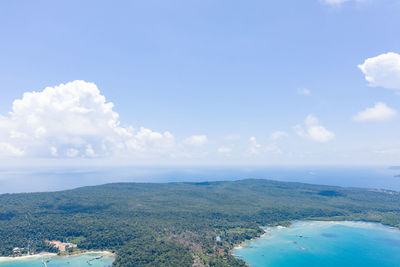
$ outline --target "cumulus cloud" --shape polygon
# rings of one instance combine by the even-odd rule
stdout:
[[[289,135],[285,132],[283,131],[277,131],[275,132],[270,135],[270,139],[274,141],[280,139],[284,137],[286,137]]]
[[[389,53],[378,55],[378,56],[366,59],[363,64],[357,65],[364,74],[366,79],[370,86],[378,87],[382,87],[392,89],[400,89],[400,54],[389,52]]]
[[[334,139],[335,138],[335,134],[319,124],[319,122],[318,118],[313,115],[309,114],[306,118],[303,125],[296,125],[294,128],[295,132],[301,137],[309,139],[318,142],[322,143],[330,141]]]
[[[184,142],[186,145],[195,146],[201,146],[207,143],[208,140],[206,135],[194,135],[184,140]]]
[[[358,113],[354,116],[353,115],[353,120],[358,121],[380,121],[389,120],[396,116],[397,112],[393,109],[389,107],[384,103],[382,102],[377,102],[373,107],[365,109],[365,110]]]
[[[150,153],[162,154],[172,152],[177,146],[173,135],[167,131],[160,133],[142,127],[137,130],[131,126],[123,127],[120,122],[118,113],[113,110],[113,104],[107,101],[95,84],[82,81],[75,81],[54,87],[48,87],[39,92],[26,92],[22,98],[14,101],[8,116],[0,116],[0,148],[2,156],[28,156],[51,157],[97,157],[111,155],[115,153],[129,153],[139,155]],[[204,143],[204,137],[191,137],[192,143]]]

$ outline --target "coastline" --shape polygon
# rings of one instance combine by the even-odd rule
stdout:
[[[282,253],[286,253],[280,246],[286,246],[286,241],[288,245],[289,243],[297,244],[295,247],[289,247],[289,251],[298,249],[302,251],[308,251],[309,247],[314,253],[321,253],[317,248],[311,244],[311,241],[304,240],[305,243],[303,244],[302,243],[298,244],[298,241],[291,241],[292,236],[296,236],[296,237],[308,237],[303,235],[303,233],[301,233],[302,226],[306,232],[310,229],[318,229],[317,232],[319,231],[318,235],[325,236],[322,234],[325,229],[333,229],[329,227],[335,226],[335,225],[340,226],[350,227],[345,230],[344,234],[346,231],[353,231],[353,230],[349,230],[349,228],[354,228],[355,233],[359,233],[359,231],[364,231],[364,237],[366,232],[365,231],[373,231],[373,233],[380,233],[380,235],[388,239],[387,240],[392,240],[392,236],[397,243],[399,239],[400,227],[369,220],[335,220],[336,219],[324,220],[319,218],[318,220],[292,220],[289,225],[282,226],[282,225],[267,226],[262,229],[267,233],[257,238],[252,238],[233,247],[231,254],[234,257],[243,260],[248,267],[250,264],[257,264],[260,263],[266,264],[267,261],[278,261],[283,260],[275,256],[281,253],[279,251],[284,251]],[[376,251],[366,255],[364,260],[368,259],[368,261],[376,261],[374,266],[379,266],[379,260],[370,255],[375,255]],[[260,250],[263,246],[269,247],[269,252],[272,248],[273,254],[264,255],[265,248],[264,251]],[[292,258],[299,256],[298,254],[290,254],[291,252],[288,252],[288,260],[292,262],[297,262]],[[270,241],[269,237],[262,239],[262,237],[268,236],[270,232],[273,235],[273,231],[278,237],[277,239],[273,237]],[[343,238],[343,235],[339,234],[339,237],[333,235],[334,238]],[[329,255],[324,254],[322,249],[322,255],[326,257],[329,260]],[[304,256],[305,260],[312,260],[308,256]],[[381,247],[383,243],[383,248],[385,248],[385,242],[382,242],[382,244],[379,244]],[[239,249],[248,248],[251,251],[243,250],[243,251]],[[280,229],[288,229],[281,233]],[[391,262],[391,265],[385,265],[385,266],[396,266]],[[281,240],[279,238],[281,234],[284,238]],[[338,266],[343,266],[344,262],[342,262]],[[295,232],[290,232],[293,227]],[[321,240],[318,241],[318,237],[315,242],[321,242]],[[333,237],[326,234],[326,237]],[[336,228],[339,229],[346,229],[346,228]],[[252,243],[260,241],[260,243]],[[334,244],[340,248],[338,244]],[[369,248],[366,247],[367,252]],[[389,260],[393,261],[393,258]],[[283,244],[281,241],[284,240]],[[365,244],[370,242],[365,242]],[[329,230],[326,232],[329,233]],[[398,262],[398,259],[395,261]],[[338,251],[341,252],[340,249]]]
[[[264,232],[262,235],[255,237],[252,238],[244,241],[234,246],[231,250],[231,254],[234,255],[233,251],[237,249],[241,249],[245,247],[246,243],[247,243],[254,240],[264,237],[268,235],[267,229],[269,228],[273,228],[282,229],[288,227],[290,227],[291,224],[295,222],[295,220],[288,225],[280,225],[268,226],[264,226],[260,227]]]
[[[237,245],[233,246],[233,248],[231,250],[231,255],[236,256],[233,251],[237,249],[240,249],[244,248],[247,242],[258,239],[264,237],[268,234],[265,229],[267,227],[261,227],[261,228],[264,232],[263,234],[257,237],[254,237],[250,239],[246,240],[242,242]]]
[[[98,254],[115,255],[115,254],[109,251],[98,251],[92,250],[94,251],[87,251],[69,254],[67,255],[59,255],[56,253],[42,252],[37,254],[20,256],[15,256],[17,257],[12,256],[4,257],[0,257],[0,262],[10,261],[27,260],[38,258],[49,257],[53,257],[62,258],[73,257],[88,254]]]
[[[42,252],[40,253],[31,255],[17,256],[4,256],[0,257],[0,262],[7,261],[21,260],[25,260],[37,258],[46,257],[53,257],[58,255],[56,253]]]
[[[334,220],[334,218],[328,219],[330,220],[325,220],[321,218],[317,220],[294,220],[287,224],[283,225],[265,226],[261,227],[264,232],[262,235],[244,241],[239,244],[234,246],[231,250],[230,254],[237,258],[239,256],[234,253],[235,250],[245,248],[246,244],[257,239],[263,238],[268,235],[267,229],[271,228],[282,229],[289,227],[291,227],[294,223],[299,222],[313,222],[317,223],[320,222],[336,224],[342,224],[350,226],[352,225],[356,225],[360,226],[361,225],[365,227],[378,227],[383,228],[386,230],[396,231],[400,231],[400,227],[397,227],[392,225],[384,224],[380,222],[376,222],[363,220]]]

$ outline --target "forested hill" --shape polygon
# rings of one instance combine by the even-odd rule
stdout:
[[[77,243],[80,249],[104,249],[116,252],[117,256],[114,266],[193,266],[235,266],[244,266],[244,262],[231,256],[230,251],[233,245],[261,234],[260,226],[277,224],[299,219],[325,218],[346,219],[359,219],[377,221],[400,227],[400,194],[392,191],[345,188],[281,182],[265,180],[241,180],[230,182],[179,183],[154,184],[134,183],[123,183],[81,188],[66,191],[43,193],[11,194],[0,195],[0,255],[11,255],[14,247],[29,248],[31,252],[51,250],[44,240],[58,240]]]

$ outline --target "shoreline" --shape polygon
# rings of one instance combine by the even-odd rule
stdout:
[[[237,245],[234,246],[231,250],[231,255],[236,256],[238,256],[234,254],[234,250],[239,249],[240,249],[244,248],[246,243],[250,241],[251,241],[264,237],[268,234],[265,229],[267,227],[260,227],[264,232],[263,234],[257,237],[254,237],[250,239],[246,240],[242,242]]]
[[[334,218],[329,219],[331,220],[325,220],[321,219],[315,220],[295,220],[291,221],[289,225],[262,226],[261,228],[263,229],[264,233],[258,237],[255,237],[244,241],[239,244],[234,246],[231,250],[230,254],[236,257],[239,255],[235,255],[234,251],[238,249],[241,249],[245,247],[247,243],[266,236],[268,234],[267,229],[272,228],[281,229],[291,227],[294,223],[299,222],[318,222],[342,224],[350,225],[353,224],[363,225],[367,227],[375,226],[376,227],[384,228],[388,230],[391,230],[400,231],[400,227],[396,227],[391,225],[384,224],[380,222],[375,222],[363,220],[334,220]]]
[[[40,253],[31,255],[15,256],[1,256],[0,258],[0,262],[7,261],[22,260],[38,258],[45,257],[53,257],[58,255],[55,253],[45,252]]]
[[[250,263],[241,255],[235,254],[236,250],[245,248],[249,245],[251,247],[251,242],[255,241],[264,237],[267,236],[270,231],[284,229],[293,227],[297,223],[311,223],[311,228],[313,223],[317,224],[320,223],[327,223],[331,225],[341,225],[349,227],[369,229],[372,231],[375,229],[377,230],[389,232],[389,234],[400,234],[400,225],[396,226],[375,221],[361,220],[335,220],[335,218],[327,219],[319,218],[315,220],[310,219],[300,220],[294,220],[290,222],[290,224],[267,226],[260,227],[266,232],[258,237],[252,238],[240,243],[232,248],[229,254],[239,260],[243,260],[246,266],[250,267]],[[297,248],[303,251],[307,251],[309,249],[301,246]],[[297,242],[293,242],[291,243],[297,244]]]
[[[43,252],[36,254],[31,255],[15,256],[4,256],[0,257],[0,262],[11,261],[26,260],[38,258],[49,257],[65,258],[70,257],[78,256],[88,254],[103,254],[114,255],[115,257],[115,254],[109,251],[85,251],[83,252],[75,253],[67,255],[58,255],[57,253]]]

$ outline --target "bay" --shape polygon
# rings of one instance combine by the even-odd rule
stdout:
[[[293,223],[290,227],[282,227],[266,228],[266,234],[258,239],[247,242],[242,248],[238,248],[234,250],[234,255],[244,260],[252,267],[285,267],[294,266],[301,267],[317,266],[326,267],[349,266],[361,266],[366,267],[373,266],[388,267],[399,266],[400,258],[400,232],[398,229],[384,226],[380,224],[359,222],[343,222],[301,221]]]

